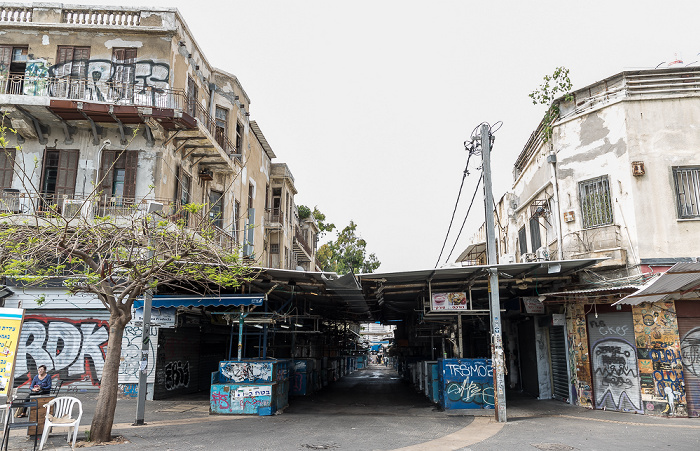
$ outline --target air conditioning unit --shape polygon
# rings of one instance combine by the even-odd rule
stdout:
[[[549,256],[548,249],[544,246],[539,248],[538,248],[535,253],[537,262],[538,261],[545,261],[549,260]]]
[[[90,201],[73,199],[64,199],[63,201],[61,213],[66,220],[75,219],[79,217],[86,218],[92,218],[92,205]]]
[[[537,258],[535,253],[526,253],[521,255],[521,263],[525,263],[537,261]]]
[[[499,258],[499,264],[512,264],[516,262],[516,259],[515,254],[502,254]]]

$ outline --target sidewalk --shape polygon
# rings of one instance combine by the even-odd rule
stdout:
[[[700,450],[700,423],[698,419],[656,417],[585,409],[552,400],[537,400],[518,394],[508,395],[508,424],[495,423],[492,418],[454,415],[441,412],[389,369],[372,365],[368,369],[355,372],[312,396],[293,398],[284,413],[268,417],[208,415],[208,395],[201,394],[179,399],[146,402],[145,426],[131,426],[135,418],[136,404],[135,399],[120,399],[117,405],[113,434],[123,436],[130,442],[107,447],[107,451],[128,451],[146,448],[168,450],[224,449],[245,450],[307,450],[311,449],[432,451],[449,450],[600,450],[653,449]],[[85,410],[81,430],[87,430],[94,413],[96,394],[80,394]],[[33,443],[22,436],[12,436],[9,449],[31,451]],[[52,434],[47,450],[66,450],[65,435]]]

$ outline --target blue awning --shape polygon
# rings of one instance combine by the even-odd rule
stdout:
[[[183,307],[206,307],[219,306],[223,307],[232,306],[262,306],[265,299],[265,294],[228,294],[224,295],[201,296],[181,295],[157,295],[152,297],[152,308]],[[134,302],[133,308],[140,308],[144,306],[143,298]]]

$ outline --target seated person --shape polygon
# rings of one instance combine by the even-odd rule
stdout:
[[[43,395],[50,394],[52,381],[51,377],[47,373],[47,369],[45,365],[40,365],[38,368],[38,373],[32,380],[30,387],[30,396]],[[25,409],[20,407],[17,412],[16,417],[22,417],[26,416]],[[31,397],[28,397],[23,400],[29,401]]]

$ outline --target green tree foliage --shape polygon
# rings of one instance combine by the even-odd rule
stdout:
[[[326,222],[326,215],[319,210],[317,206],[314,206],[313,212],[308,206],[302,205],[298,205],[299,218],[302,220],[307,219],[313,215],[319,228],[320,234],[322,237],[326,232],[330,232],[336,228],[335,224]]]
[[[325,271],[335,272],[339,274],[356,273],[370,273],[378,269],[381,264],[374,253],[367,255],[366,248],[367,244],[365,240],[357,236],[356,232],[357,226],[352,220],[349,225],[340,232],[336,240],[324,244],[317,250],[316,255],[317,261],[320,267]]]
[[[564,100],[569,101],[574,98],[570,93],[572,86],[569,76],[569,69],[561,66],[555,69],[552,75],[544,75],[543,82],[539,88],[528,95],[535,105],[540,104],[549,106],[542,121],[544,128],[544,141],[547,142],[552,138],[552,124],[560,115],[559,103],[554,101],[559,97],[563,95]]]

